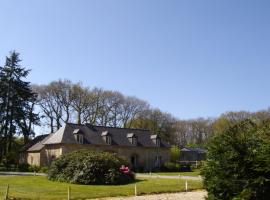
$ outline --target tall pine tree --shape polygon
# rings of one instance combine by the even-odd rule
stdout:
[[[21,61],[19,57],[19,53],[12,51],[6,59],[5,67],[0,67],[0,137],[1,141],[0,152],[0,159],[7,156],[10,151],[11,153],[13,140],[15,135],[23,135],[24,140],[25,144],[33,133],[31,128],[33,124],[38,124],[39,120],[38,115],[34,111],[34,107],[36,100],[36,94],[32,92],[31,88],[30,83],[24,80],[29,74],[30,70],[27,70],[19,64]]]

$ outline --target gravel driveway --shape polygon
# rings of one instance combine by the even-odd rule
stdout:
[[[200,176],[183,176],[167,175],[152,175],[144,174],[136,173],[136,177],[141,178],[156,178],[171,179],[176,179],[191,180],[202,180],[202,177]]]
[[[152,195],[139,196],[135,197],[112,197],[108,198],[96,199],[97,200],[179,200],[204,200],[204,198],[207,194],[206,191],[201,190],[201,191],[184,192],[178,193],[168,193]]]

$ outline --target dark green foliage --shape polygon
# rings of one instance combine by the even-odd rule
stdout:
[[[48,171],[48,167],[40,167],[39,171],[37,172],[42,173],[47,173]]]
[[[84,150],[82,151],[78,151],[63,155],[59,158],[54,161],[51,166],[48,172],[48,179],[52,180],[72,183],[83,184],[122,184],[127,183],[134,180],[134,177],[132,173],[127,174],[120,172],[120,167],[123,165],[127,165],[126,161],[119,158],[115,155],[110,153],[104,152],[97,152]]]
[[[23,172],[28,172],[29,170],[30,165],[27,163],[22,163],[18,165],[18,171]]]
[[[185,163],[181,164],[180,171],[185,172],[191,172],[192,171],[191,164],[186,163],[184,164]]]
[[[30,165],[28,169],[29,172],[39,172],[41,168],[40,166],[34,165]]]
[[[179,172],[180,170],[180,164],[172,162],[168,162],[164,163],[164,164],[161,169],[162,171],[171,172]]]
[[[28,142],[29,137],[33,135],[32,127],[34,124],[38,124],[39,119],[38,115],[34,111],[34,107],[36,100],[36,94],[32,92],[29,82],[25,81],[30,71],[25,69],[24,67],[20,66],[20,61],[19,54],[15,51],[10,53],[6,60],[4,67],[0,67],[0,160],[5,159],[8,165],[11,160],[8,153],[12,152],[14,140],[15,135],[23,135],[24,143]]]
[[[172,145],[170,149],[170,158],[171,162],[175,163],[179,160],[180,156],[180,148],[178,146],[174,145]]]
[[[245,120],[224,131],[224,132],[217,135],[208,143],[208,152],[206,164],[202,172],[204,179],[204,186],[208,192],[208,200],[229,200],[233,199],[258,200],[270,200],[270,157],[269,122],[258,125],[249,120]]]

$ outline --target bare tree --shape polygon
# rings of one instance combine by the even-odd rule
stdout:
[[[70,98],[71,105],[73,109],[76,113],[77,123],[80,124],[82,123],[83,115],[84,112],[85,114],[89,104],[90,99],[89,90],[89,89],[84,87],[79,83],[72,85],[71,89],[71,93]]]
[[[121,123],[123,127],[128,128],[132,127],[134,119],[141,113],[149,108],[149,107],[148,103],[139,99],[135,97],[127,97],[123,99],[120,117]]]
[[[56,130],[54,129],[58,129],[61,127],[62,109],[62,105],[61,103],[60,105],[55,96],[54,88],[55,89],[54,85],[48,84],[50,85],[33,85],[32,87],[34,90],[38,95],[38,100],[37,104],[42,112],[42,118],[45,118],[45,124],[50,127],[51,133],[52,133]]]
[[[188,121],[184,120],[179,120],[174,124],[175,128],[174,136],[175,140],[175,144],[178,146],[185,146],[188,142],[188,136],[190,127]]]
[[[72,108],[71,107],[71,100],[70,102],[71,97],[71,93],[72,85],[71,81],[67,80],[61,81],[63,80],[58,80],[60,81],[55,81],[50,83],[49,86],[51,90],[51,92],[56,104],[58,105],[61,110],[61,116],[58,116],[62,119],[60,120],[66,123],[70,121]]]

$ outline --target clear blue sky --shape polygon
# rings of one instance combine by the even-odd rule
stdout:
[[[88,86],[114,90],[146,100],[152,105],[170,113],[179,118],[213,117],[230,110],[243,110],[256,111],[270,106],[270,0],[255,1],[245,0],[225,0],[221,1],[213,0],[177,0],[173,1],[145,0],[98,0],[94,1],[86,0],[31,0],[0,0],[0,65],[4,65],[4,59],[10,50],[16,50],[21,53],[23,65],[32,69],[29,81],[40,84],[59,79],[69,79],[75,82],[81,81]]]

